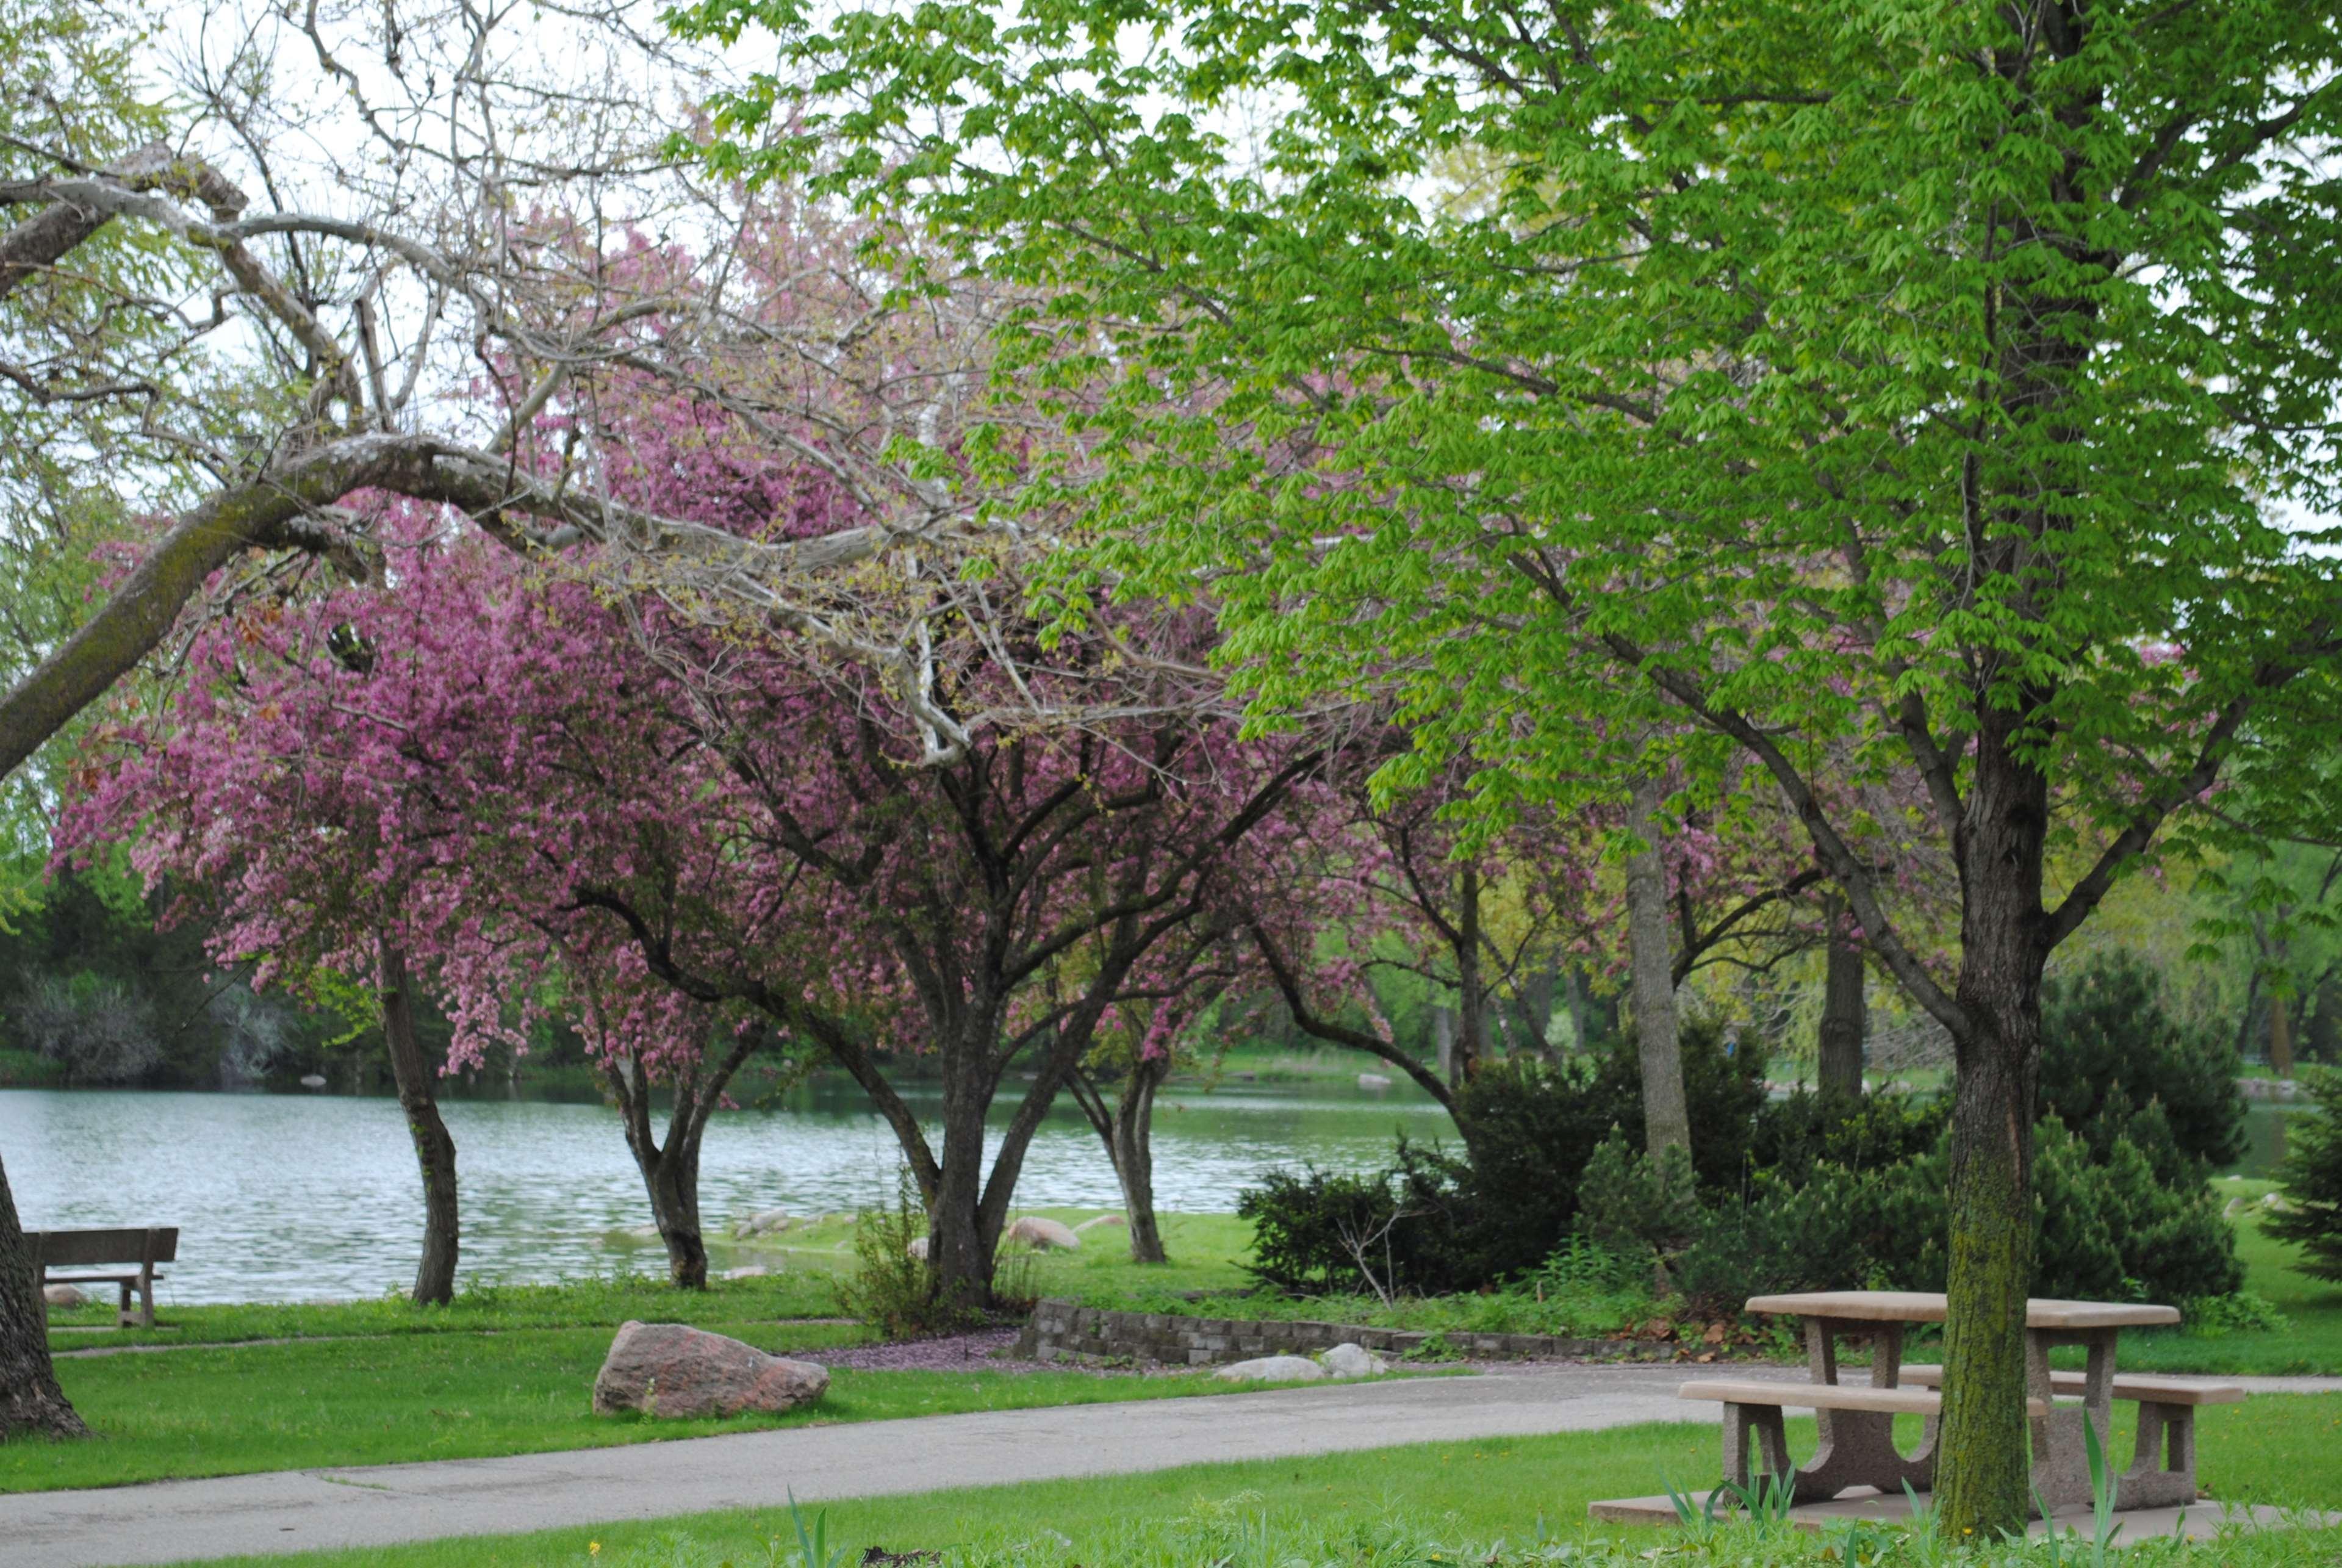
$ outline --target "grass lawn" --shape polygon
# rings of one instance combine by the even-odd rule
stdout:
[[[15,1442],[0,1446],[0,1492],[102,1486],[163,1478],[556,1451],[756,1429],[1235,1391],[1203,1375],[1099,1377],[1071,1372],[835,1371],[828,1393],[815,1406],[783,1416],[681,1422],[593,1415],[590,1385],[611,1342],[608,1329],[583,1327],[253,1345],[59,1360],[56,1370],[66,1392],[98,1436],[88,1442]],[[706,1325],[767,1350],[807,1354],[869,1338],[858,1325],[717,1322]]]
[[[2248,1220],[2238,1227],[2239,1251],[2247,1268],[2246,1290],[2265,1299],[2288,1320],[2284,1329],[2263,1332],[2237,1332],[2213,1338],[2194,1337],[2184,1331],[2124,1335],[2117,1364],[2127,1370],[2246,1375],[2342,1375],[2342,1283],[2314,1280],[2294,1266],[2299,1255],[2297,1248],[2274,1241]],[[2216,1191],[2256,1199],[2273,1189],[2272,1183],[2226,1180],[2216,1184]]]
[[[1148,1474],[942,1492],[826,1505],[830,1543],[849,1546],[849,1563],[872,1545],[892,1552],[966,1547],[1018,1563],[1107,1564],[1131,1562],[1289,1563],[1370,1561],[1367,1551],[1289,1557],[1276,1551],[1210,1549],[1135,1555],[1125,1549],[1134,1532],[1170,1522],[1224,1523],[1327,1522],[1370,1530],[1388,1523],[1450,1548],[1408,1554],[1402,1562],[1458,1561],[1452,1543],[1476,1543],[1476,1558],[1498,1537],[1521,1546],[1545,1537],[1585,1534],[1586,1503],[1598,1497],[1646,1494],[1711,1473],[1718,1460],[1716,1427],[1669,1424],[1536,1438],[1415,1445],[1295,1460],[1196,1466]],[[765,1564],[776,1541],[786,1540],[786,1562],[798,1562],[794,1527],[786,1511],[767,1509],[391,1548],[232,1560],[295,1568],[535,1568],[541,1564]],[[2275,1397],[2205,1412],[2200,1473],[2216,1499],[2342,1507],[2342,1396]],[[2307,1563],[2342,1562],[2342,1532],[2297,1537],[2280,1561]],[[1793,1452],[1811,1452],[1812,1422],[1791,1422]],[[1606,1529],[1652,1548],[1669,1538],[1660,1532]]]
[[[342,1302],[183,1305],[172,1302],[167,1282],[160,1288],[156,1330],[116,1330],[113,1303],[49,1312],[51,1346],[61,1351],[129,1344],[227,1343],[265,1339],[488,1332],[534,1328],[614,1326],[630,1319],[713,1325],[721,1323],[829,1316],[837,1311],[830,1273],[823,1270],[711,1283],[706,1292],[677,1292],[661,1277],[639,1276],[549,1284],[467,1287],[446,1307],[419,1307],[399,1296]]]

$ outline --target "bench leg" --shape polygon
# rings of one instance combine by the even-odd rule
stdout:
[[[1763,1477],[1788,1478],[1794,1472],[1787,1454],[1784,1412],[1776,1406],[1726,1404],[1724,1425],[1724,1473],[1727,1483],[1745,1488],[1754,1488]]]
[[[2197,1501],[2194,1407],[2140,1402],[2137,1446],[2132,1465],[2118,1478],[2117,1504],[2123,1509],[2179,1506]]]
[[[143,1271],[139,1288],[142,1303],[141,1326],[151,1329],[155,1325],[152,1272],[150,1268]]]
[[[118,1286],[119,1296],[117,1316],[117,1327],[125,1328],[135,1324],[133,1310],[134,1287],[129,1282],[123,1282]]]

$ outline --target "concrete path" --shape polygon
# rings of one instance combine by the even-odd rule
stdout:
[[[1717,1420],[1717,1413],[1675,1398],[1681,1368],[1656,1366],[1398,1380],[1217,1396],[926,1417],[481,1460],[281,1473],[84,1491],[0,1496],[0,1568],[107,1568],[244,1553],[368,1545],[666,1516],[711,1510],[785,1505],[791,1492],[803,1502],[1156,1470],[1200,1462],[1278,1458],[1413,1442],[1590,1430],[1656,1421]],[[1801,1367],[1763,1370],[1801,1381]]]
[[[1718,1411],[1676,1399],[1684,1366],[1552,1368],[1295,1389],[1248,1394],[927,1417],[481,1460],[281,1473],[84,1491],[0,1495],[0,1568],[110,1568],[227,1555],[371,1545],[785,1504],[790,1493],[806,1502],[1157,1470],[1206,1462],[1270,1459],[1419,1442],[1594,1430],[1653,1422],[1717,1421]],[[2260,1392],[2342,1392],[2342,1379],[2245,1379]],[[1731,1375],[1804,1381],[1804,1368],[1739,1366]]]

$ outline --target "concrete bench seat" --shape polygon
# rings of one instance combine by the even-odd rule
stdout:
[[[1876,1388],[1866,1385],[1718,1381],[1688,1382],[1679,1387],[1678,1397],[1735,1404],[1749,1404],[1787,1408],[1938,1415],[1941,1409],[1941,1393],[1919,1388]],[[2028,1400],[2028,1414],[2037,1417],[2046,1412],[2043,1401]]]
[[[1902,1485],[1930,1490],[1934,1467],[1934,1430],[1943,1404],[1941,1392],[1927,1389],[1817,1382],[1715,1381],[1687,1382],[1678,1388],[1678,1397],[1724,1404],[1724,1469],[1726,1481],[1747,1488],[1762,1474],[1789,1485],[1794,1503],[1821,1502],[1853,1485],[1871,1485],[1885,1493]],[[1822,1443],[1811,1464],[1793,1466],[1787,1450],[1784,1409],[1822,1412]],[[1907,1457],[1895,1445],[1894,1418],[1906,1413],[1927,1417],[1927,1431],[1919,1452]],[[2027,1400],[2028,1413],[2037,1420],[2047,1413],[2047,1401]]]
[[[2204,1378],[2117,1373],[2110,1383],[2113,1399],[2187,1407],[2243,1402],[2247,1396],[2242,1385]],[[1924,1388],[1940,1387],[1943,1369],[1938,1365],[1922,1364],[1904,1367],[1899,1374],[1904,1382]],[[2081,1395],[2087,1392],[2087,1374],[2078,1371],[2057,1371],[2050,1375],[2054,1394]]]

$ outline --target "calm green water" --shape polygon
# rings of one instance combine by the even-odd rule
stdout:
[[[411,1280],[422,1212],[412,1148],[395,1100],[343,1096],[0,1090],[0,1152],[27,1228],[178,1224],[183,1237],[168,1294],[185,1302],[370,1296]],[[458,1150],[465,1275],[535,1281],[606,1271],[640,1251],[613,1247],[608,1233],[648,1222],[648,1207],[615,1112],[599,1104],[468,1098],[443,1107]],[[1302,1089],[1243,1086],[1169,1092],[1159,1101],[1154,1136],[1158,1205],[1166,1211],[1226,1211],[1264,1170],[1308,1163],[1365,1170],[1386,1161],[1396,1131],[1425,1141],[1453,1135],[1445,1114],[1411,1087],[1368,1093],[1340,1082]],[[703,1147],[702,1213],[711,1226],[769,1207],[807,1213],[850,1210],[892,1198],[898,1158],[893,1138],[850,1081],[823,1079],[775,1105],[719,1113]],[[1100,1141],[1076,1108],[1063,1102],[1032,1143],[1016,1191],[1023,1205],[1118,1207],[1120,1195]],[[915,1108],[934,1106],[914,1089]]]

